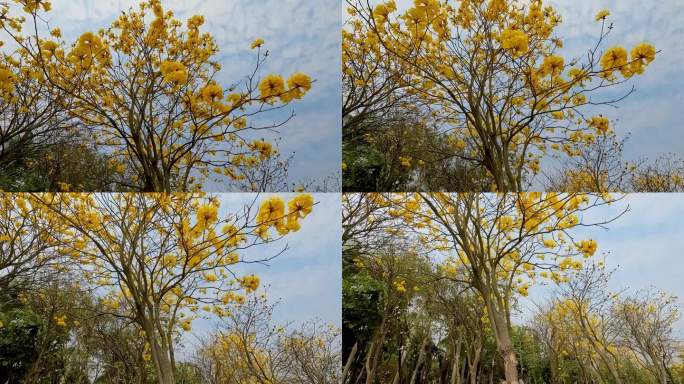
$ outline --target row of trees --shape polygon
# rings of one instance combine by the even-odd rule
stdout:
[[[296,331],[285,325],[270,335],[265,331],[276,328],[270,317],[270,306],[263,296],[259,277],[248,272],[251,264],[269,262],[286,250],[259,256],[252,250],[275,242],[300,229],[302,220],[312,211],[315,203],[311,194],[294,195],[288,202],[277,196],[255,200],[241,207],[222,207],[218,197],[189,194],[3,194],[0,209],[0,382],[20,383],[67,382],[90,383],[169,383],[185,382],[236,383],[275,382],[287,383],[320,382],[319,377],[336,378],[338,366],[333,365],[338,347],[337,330],[316,324]],[[194,359],[179,358],[179,350],[187,341],[194,322],[201,319],[219,321],[216,336],[201,344]],[[213,368],[243,362],[229,371]],[[316,340],[313,345],[301,340]]]
[[[566,58],[560,54],[564,41],[554,33],[562,18],[551,6],[539,0],[516,2],[506,0],[416,1],[405,10],[398,10],[395,1],[346,0],[349,15],[343,32],[343,151],[344,189],[350,191],[492,191],[515,192],[543,186],[548,190],[615,191],[681,191],[684,187],[683,160],[669,156],[650,164],[643,161],[627,162],[622,157],[622,138],[617,136],[608,117],[592,114],[603,107],[614,106],[635,91],[627,86],[635,76],[642,74],[658,53],[653,45],[642,43],[628,49],[621,46],[605,47],[605,41],[613,27],[605,10],[596,15],[598,38],[582,57]],[[552,166],[554,157],[561,167],[555,172]]]
[[[286,78],[276,74],[261,75],[260,70],[269,54],[260,38],[250,45],[256,53],[254,71],[230,85],[218,84],[221,64],[214,59],[219,49],[211,34],[202,31],[204,16],[193,16],[183,23],[162,7],[161,0],[144,0],[138,8],[121,13],[111,25],[96,32],[84,32],[74,43],[66,43],[58,27],[47,24],[51,7],[49,0],[13,0],[0,6],[0,26],[5,38],[0,68],[0,177],[8,190],[155,191],[160,192],[201,190],[206,182],[229,184],[221,190],[263,191],[270,190],[293,190],[287,183],[288,159],[280,157],[276,144],[263,140],[263,133],[274,132],[288,123],[295,114],[279,118],[282,114],[273,115],[272,124],[260,125],[256,122],[303,97],[313,87],[309,75],[297,72]],[[80,172],[91,167],[93,172]]]
[[[343,383],[568,383],[678,383],[684,380],[683,344],[673,328],[680,314],[675,298],[653,290],[635,293],[611,292],[607,285],[609,275],[602,261],[593,260],[599,246],[594,239],[577,237],[578,228],[606,225],[621,215],[594,222],[585,221],[585,213],[615,200],[606,195],[536,193],[503,195],[422,193],[418,194],[344,194],[343,235]],[[528,319],[517,323],[513,320],[519,304],[533,285],[554,285],[557,292]]]

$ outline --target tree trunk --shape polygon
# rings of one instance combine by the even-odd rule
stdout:
[[[410,382],[410,384],[415,384],[418,377],[418,374],[425,359],[426,351],[428,340],[429,338],[426,336],[423,341],[421,345],[418,360],[414,369]]]
[[[494,357],[492,357],[490,373],[489,378],[489,384],[494,384],[494,374],[495,362]]]
[[[504,366],[505,384],[520,384],[518,376],[518,364],[515,352],[511,340],[508,320],[499,308],[495,308],[495,304],[491,302],[491,297],[486,303],[489,315],[498,349],[503,361]]]
[[[342,376],[341,383],[342,384],[346,383],[348,375],[349,375],[351,367],[356,356],[356,355],[358,348],[358,342],[354,344],[345,364]]]
[[[612,358],[609,353],[604,350],[602,345],[598,345],[598,342],[592,339],[591,338],[591,342],[599,356],[604,363],[608,369],[611,375],[615,381],[615,384],[622,384],[623,382],[621,378],[620,374],[615,365]]]
[[[520,384],[518,377],[517,366],[517,361],[515,353],[510,343],[503,343],[500,348],[501,354],[503,359],[505,379],[507,384]]]
[[[462,342],[460,336],[457,341],[456,347],[454,351],[450,384],[460,384],[460,372],[459,365],[461,352]]]
[[[366,377],[365,384],[373,384],[374,382],[376,371],[380,356],[382,352],[382,347],[384,342],[385,332],[385,320],[384,317],[370,346],[366,360],[365,369],[366,373]]]
[[[401,371],[403,364],[405,356],[402,352],[402,350],[400,347],[399,352],[399,357],[397,367],[393,381],[393,384],[399,384],[401,379]]]
[[[467,359],[468,376],[468,380],[470,384],[477,384],[478,380],[479,364],[481,356],[482,347],[481,342],[481,338],[477,337],[472,343],[466,357]]]
[[[175,384],[175,369],[171,360],[170,354],[167,348],[159,343],[157,339],[155,329],[149,320],[143,319],[143,327],[148,342],[150,346],[150,352],[157,377],[157,382],[160,384]]]
[[[556,354],[555,351],[554,352],[550,346],[549,348],[549,352],[550,378],[551,384],[557,384],[558,378],[558,359]]]

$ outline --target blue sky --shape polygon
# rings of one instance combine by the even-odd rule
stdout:
[[[287,245],[287,251],[270,262],[268,266],[256,264],[238,265],[235,271],[239,274],[257,274],[260,278],[268,298],[273,301],[280,300],[274,311],[274,322],[278,324],[292,322],[296,325],[311,320],[319,319],[323,322],[341,326],[341,205],[339,194],[313,194],[317,203],[311,214],[301,221],[302,229],[298,232],[292,233],[275,243],[249,249],[240,254],[246,260],[263,259],[276,254]],[[268,194],[255,195],[251,194],[231,193],[218,195],[221,201],[219,216],[243,211],[244,206],[257,199],[257,204],[272,195]],[[192,333],[184,335],[182,352],[185,357],[191,352],[197,335],[203,335],[215,328],[216,319],[194,321]],[[279,193],[287,201],[297,194]]]
[[[682,242],[684,238],[684,227],[681,222],[684,217],[684,194],[629,194],[618,202],[609,206],[598,207],[585,213],[584,222],[596,222],[616,217],[628,207],[629,211],[615,221],[607,225],[606,229],[593,228],[576,231],[578,238],[594,238],[599,245],[595,258],[605,257],[607,270],[616,269],[610,282],[610,289],[614,291],[625,289],[629,292],[651,287],[679,297],[680,310],[684,311],[684,285],[682,281],[684,274],[684,262],[682,258]],[[533,302],[541,303],[552,291],[553,285],[531,287],[529,298],[521,300],[522,318],[529,316],[530,310],[534,308]],[[684,317],[676,324],[680,335],[684,337]]]
[[[198,13],[205,16],[204,30],[213,33],[220,48],[218,60],[223,66],[219,79],[226,87],[250,73],[254,65],[254,51],[249,49],[250,42],[262,37],[271,53],[261,73],[279,73],[287,76],[296,71],[308,73],[316,82],[311,91],[302,101],[291,105],[280,113],[266,115],[264,122],[274,122],[294,110],[296,117],[280,130],[281,152],[285,154],[296,153],[290,168],[291,183],[298,183],[339,173],[341,152],[340,62],[340,0],[163,0],[162,4],[182,20]],[[107,27],[121,12],[139,4],[139,0],[52,0],[53,8],[47,19],[51,25],[61,27],[66,41],[73,41],[85,31]],[[258,137],[267,136],[262,131]]]

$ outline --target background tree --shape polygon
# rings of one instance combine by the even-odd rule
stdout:
[[[447,190],[480,190],[488,188],[488,181],[485,174],[479,169],[470,167],[465,163],[444,155],[453,150],[453,142],[445,141],[438,127],[431,126],[426,118],[396,111],[390,111],[382,117],[378,117],[375,121],[364,123],[372,126],[373,132],[365,134],[356,140],[350,139],[344,143],[343,154],[344,168],[344,190],[355,191],[395,191],[418,190],[432,191]]]
[[[560,171],[551,174],[546,182],[545,189],[551,191],[586,192],[614,192],[630,190],[628,184],[633,170],[637,168],[637,164],[630,164],[623,159],[623,149],[627,139],[619,140],[614,132],[599,136],[594,141],[578,149],[574,156],[561,161],[563,166]]]
[[[352,382],[374,383],[378,381],[389,382],[400,382],[402,377],[407,379],[419,371],[412,369],[407,373],[402,373],[402,365],[411,359],[424,361],[425,353],[419,358],[421,348],[427,348],[425,334],[418,335],[418,340],[412,340],[405,322],[407,311],[428,276],[427,265],[416,250],[400,251],[405,244],[387,242],[383,248],[375,249],[373,253],[347,253],[343,259],[343,335],[345,371],[343,379]],[[418,352],[411,357],[413,351]]]
[[[338,383],[340,374],[339,353],[340,342],[339,333],[333,326],[321,324],[314,321],[302,325],[300,329],[292,329],[290,324],[278,325],[272,321],[272,314],[275,304],[269,304],[264,297],[252,296],[245,304],[236,309],[233,316],[227,317],[214,333],[204,340],[195,358],[201,369],[204,381],[213,384],[236,384],[258,382],[291,383]]]
[[[59,133],[55,133],[42,147],[34,149],[10,165],[0,169],[0,189],[7,191],[34,192],[49,191],[111,191],[120,188],[113,180],[124,176],[125,171],[103,153],[99,152],[88,133],[74,129]]]
[[[574,157],[569,157],[559,161],[563,164],[558,172],[552,172],[544,186],[547,191],[559,191],[587,192],[591,191],[606,192],[680,192],[684,186],[684,160],[673,154],[669,154],[658,157],[652,161],[645,159],[634,161],[626,161],[623,155],[623,149],[628,138],[619,140],[614,132],[597,137],[595,141],[583,147],[579,148]]]
[[[667,154],[656,159],[652,163],[644,162],[637,167],[633,169],[633,175],[631,179],[631,190],[638,192],[680,192],[684,191],[684,159],[673,154]]]
[[[649,371],[659,384],[664,384],[676,381],[668,367],[671,367],[677,352],[677,340],[672,326],[680,319],[680,314],[676,305],[676,298],[661,292],[645,290],[616,301],[613,308],[616,318],[624,328],[625,332],[622,343],[631,351],[633,351],[635,360]]]

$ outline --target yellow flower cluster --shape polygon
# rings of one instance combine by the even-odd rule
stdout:
[[[231,303],[243,304],[245,301],[245,297],[241,295],[237,294],[233,292],[228,292],[222,296],[221,301],[224,305],[227,305]]]
[[[560,76],[564,68],[564,58],[560,56],[553,55],[544,57],[543,62],[539,70],[539,74],[542,76],[546,76],[549,75],[554,78]]]
[[[605,9],[602,9],[597,13],[595,17],[595,21],[600,21],[606,19],[610,14],[609,10]]]
[[[271,144],[262,139],[260,140],[255,140],[249,144],[249,148],[259,153],[260,158],[263,160],[267,159],[271,157],[273,153],[273,149]]]
[[[260,92],[260,97],[266,100],[273,100],[273,98],[281,96],[285,93],[285,83],[284,79],[280,76],[275,74],[270,74],[263,78],[260,82],[258,87]]]
[[[402,166],[407,168],[411,167],[412,162],[412,158],[407,156],[399,156],[399,159]]]
[[[284,235],[291,231],[298,231],[300,228],[299,219],[307,216],[312,210],[314,203],[313,197],[309,194],[299,194],[289,201],[287,205],[288,211],[285,215],[285,203],[280,197],[273,197],[266,200],[261,204],[256,220],[258,226],[257,233],[263,238],[268,238],[268,228],[274,227],[280,235]]]
[[[267,237],[269,227],[274,226],[279,233],[283,234],[288,233],[284,223],[285,217],[285,203],[280,197],[273,197],[264,201],[260,206],[257,216],[256,221],[259,226],[259,233],[261,237]]]
[[[179,86],[186,83],[188,80],[188,69],[182,63],[175,61],[162,61],[160,69],[165,81],[174,85]]]
[[[595,116],[590,120],[589,121],[589,126],[590,126],[596,129],[598,133],[604,134],[608,133],[610,129],[609,121],[608,118],[601,116]]]
[[[109,66],[111,63],[111,59],[109,49],[102,41],[100,37],[91,32],[87,32],[81,35],[76,45],[69,53],[67,58],[75,67],[77,71],[89,70],[96,62],[102,66]]]
[[[313,196],[309,194],[300,194],[288,202],[288,228],[293,231],[296,231],[300,229],[299,219],[304,218],[312,212],[313,207],[314,203]]]
[[[181,328],[186,331],[191,331],[192,329],[192,325],[191,327],[192,321],[191,319],[186,319],[180,323]]]
[[[529,41],[528,37],[524,32],[520,30],[516,30],[506,29],[501,34],[501,44],[503,48],[509,50],[514,57],[519,57],[526,53],[529,49]]]
[[[55,324],[62,327],[66,327],[67,324],[66,323],[67,315],[61,315],[59,316],[55,315],[53,319],[55,320]]]
[[[642,43],[637,45],[633,48],[631,52],[632,62],[630,68],[634,73],[641,74],[644,72],[644,68],[653,61],[655,60],[656,51],[654,46],[650,44],[646,43]]]
[[[630,58],[626,49],[620,46],[611,47],[605,51],[601,58],[600,63],[602,70],[601,77],[611,80],[614,79],[614,72],[619,71],[626,79],[635,74],[642,74],[646,66],[655,60],[656,50],[653,45],[646,43],[640,43],[632,49]]]
[[[523,284],[525,285],[521,285],[516,289],[518,293],[519,294],[524,297],[527,297],[529,294],[529,290],[530,286],[527,284]]]
[[[38,8],[42,8],[45,12],[49,12],[51,9],[51,5],[50,1],[46,0],[19,0],[18,2],[23,5],[23,10],[29,13],[34,13],[40,9]]]
[[[255,49],[260,47],[265,43],[263,39],[259,38],[257,38],[251,43],[250,47],[251,49]]]
[[[208,273],[204,275],[205,280],[209,282],[215,282],[219,279],[218,278],[215,273]]]
[[[582,253],[585,257],[589,257],[593,256],[597,249],[597,243],[594,239],[590,239],[588,240],[584,240],[579,243],[578,248]]]
[[[545,247],[549,248],[553,248],[557,247],[557,242],[552,239],[545,239],[543,243]]]
[[[279,99],[286,104],[294,99],[300,99],[312,88],[312,79],[307,75],[299,72],[292,75],[287,82],[287,90],[286,87],[285,81],[281,76],[274,74],[268,75],[261,80],[258,86],[261,99],[266,102],[273,103],[277,97]]]
[[[203,204],[198,207],[196,214],[197,224],[200,231],[204,230],[206,228],[210,225],[216,222],[218,218],[217,208],[214,204],[208,203],[210,204]]]
[[[394,280],[393,285],[396,291],[400,293],[406,293],[405,280],[401,279],[398,280]]]
[[[12,71],[7,68],[0,67],[0,89],[4,98],[9,98],[10,94],[15,90],[16,75]]]
[[[205,102],[210,103],[223,99],[223,89],[219,86],[214,83],[208,85],[200,90],[200,96]]]
[[[240,281],[241,286],[247,290],[247,292],[253,292],[257,290],[259,286],[260,282],[260,280],[258,276],[251,274],[253,275],[248,275],[243,277]]]
[[[580,260],[575,260],[569,257],[565,257],[559,264],[559,268],[563,271],[566,271],[570,269],[577,271],[582,269],[583,264]]]
[[[513,217],[509,216],[502,216],[498,218],[497,225],[499,230],[502,231],[507,231],[512,229],[515,227],[515,223]]]

